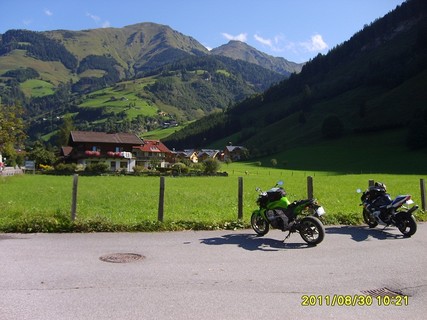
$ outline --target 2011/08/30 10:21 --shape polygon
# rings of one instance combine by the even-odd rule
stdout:
[[[376,301],[376,305],[381,306],[409,306],[409,297],[406,295],[392,295],[376,296],[374,297],[370,295],[336,295],[305,295],[301,296],[301,305],[304,306],[372,306]]]

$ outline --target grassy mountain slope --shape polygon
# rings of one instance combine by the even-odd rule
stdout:
[[[152,23],[143,23],[119,28],[110,28],[76,31],[60,30],[41,32],[34,32],[23,30],[11,30],[0,36],[0,93],[4,104],[20,103],[25,106],[30,138],[48,134],[57,127],[57,119],[72,114],[80,130],[130,130],[139,133],[155,128],[172,119],[179,121],[191,121],[216,111],[221,111],[249,96],[261,92],[273,84],[282,80],[287,74],[275,72],[259,63],[254,64],[240,59],[236,60],[220,55],[213,55],[197,41],[166,26]],[[50,118],[50,127],[44,124]]]

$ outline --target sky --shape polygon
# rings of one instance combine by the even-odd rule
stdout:
[[[365,26],[388,13],[404,2],[404,0],[69,0],[0,0],[0,34],[12,29],[25,29],[35,31],[46,31],[63,29],[72,31],[100,28],[119,28],[137,23],[150,22],[166,25],[183,34],[194,38],[210,50],[227,43],[231,40],[240,40],[260,51],[276,57],[282,57],[290,61],[300,63],[308,61],[320,53],[325,54],[331,49],[347,40]]]

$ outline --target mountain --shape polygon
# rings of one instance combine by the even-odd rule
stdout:
[[[245,145],[250,149],[253,157],[264,157],[280,153],[286,160],[296,150],[309,150],[311,157],[303,156],[297,160],[302,163],[311,160],[311,167],[315,167],[316,159],[343,149],[341,156],[324,162],[337,164],[336,159],[346,159],[349,163],[363,157],[367,161],[381,149],[388,152],[371,160],[371,164],[377,164],[384,169],[384,163],[380,159],[391,161],[396,158],[396,153],[403,154],[412,150],[427,150],[427,92],[425,88],[427,81],[427,3],[422,0],[409,0],[388,14],[368,25],[345,42],[334,48],[326,55],[319,55],[305,64],[299,74],[294,74],[260,94],[239,103],[224,113],[211,115],[200,120],[163,140],[171,148],[219,146],[230,141],[236,145]],[[421,159],[418,155],[404,157],[407,161]],[[319,151],[321,145],[330,147],[331,152]]]
[[[283,74],[288,76],[293,73],[298,73],[301,71],[303,64],[294,63],[287,60],[281,57],[274,57],[259,51],[243,42],[233,40],[226,44],[211,50],[211,54],[217,55],[224,56],[237,60],[237,59],[252,63],[263,67],[278,73]]]
[[[195,120],[213,112],[224,110],[235,103],[262,91],[299,70],[298,64],[289,63],[287,69],[283,59],[277,58],[278,68],[273,67],[275,59],[243,44],[228,44],[213,54],[196,40],[166,26],[153,23],[141,23],[119,28],[108,28],[77,31],[59,30],[36,32],[25,30],[10,30],[0,36],[0,92],[2,103],[13,104],[19,101],[25,108],[31,139],[48,134],[56,129],[57,123],[53,120],[72,113],[80,130],[131,130],[137,133],[155,128],[170,120],[183,121]],[[230,57],[233,51],[240,54],[238,59]],[[50,118],[51,126],[46,126],[44,120]],[[251,51],[244,59],[244,50]]]

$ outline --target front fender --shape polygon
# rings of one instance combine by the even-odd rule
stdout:
[[[263,217],[264,219],[265,217],[265,211],[267,210],[263,209],[258,209],[253,211],[251,216],[255,216],[254,215]]]

